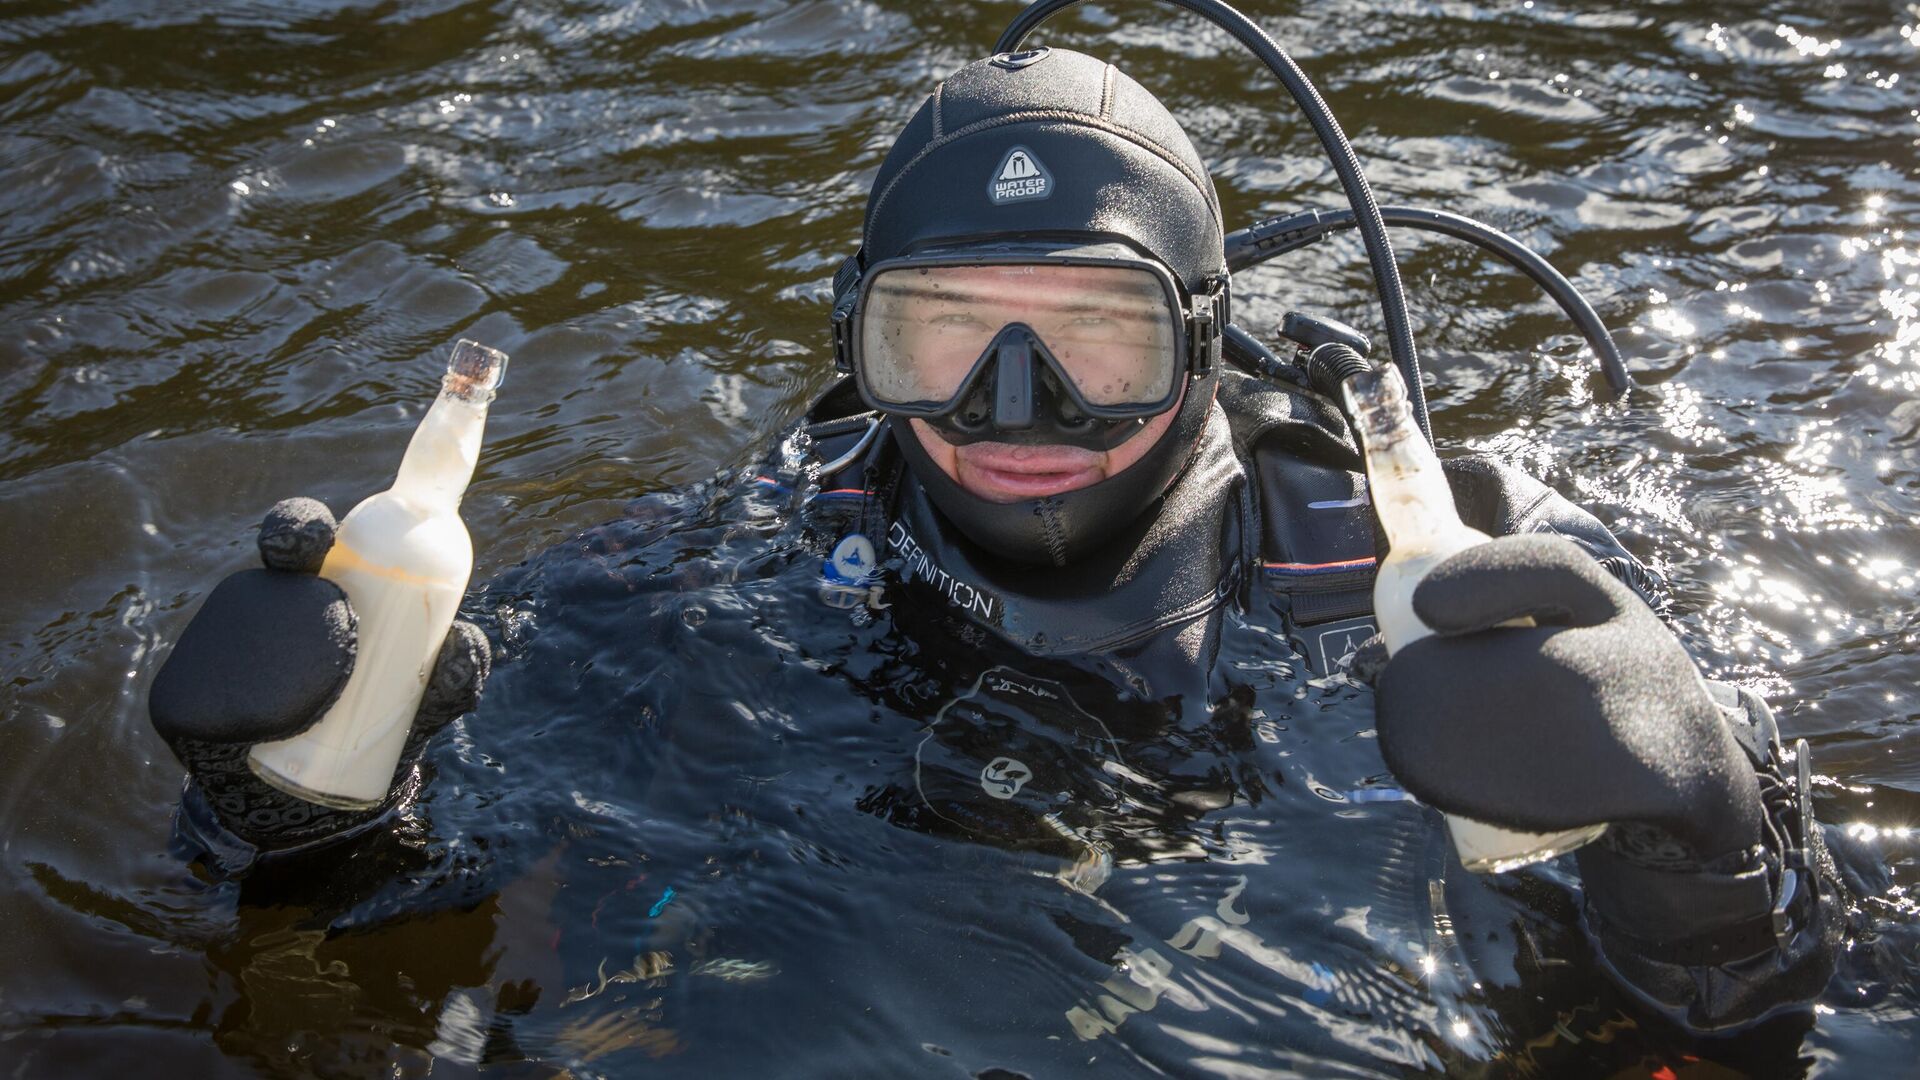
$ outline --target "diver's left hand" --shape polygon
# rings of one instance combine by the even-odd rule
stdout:
[[[1695,866],[1755,847],[1762,839],[1763,811],[1753,766],[1726,726],[1691,658],[1643,601],[1572,542],[1550,533],[1496,538],[1443,561],[1416,589],[1413,609],[1436,632],[1393,655],[1377,680],[1377,728],[1385,762],[1412,794],[1444,811],[1523,831],[1554,832],[1602,822],[1651,826],[1674,841]],[[1500,625],[1523,616],[1534,619],[1532,628]]]

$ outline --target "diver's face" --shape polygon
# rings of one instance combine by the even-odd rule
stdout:
[[[954,392],[992,338],[1004,326],[1018,321],[1034,329],[1086,398],[1102,405],[1164,398],[1174,377],[1174,328],[1162,287],[1149,275],[1110,267],[1037,265],[946,268],[905,278],[885,318],[870,313],[867,323],[887,329],[875,346],[899,359],[900,377],[916,383],[907,397],[939,398]],[[909,426],[931,460],[966,492],[990,502],[1007,503],[1071,492],[1111,477],[1138,462],[1168,431],[1180,404],[1152,417],[1124,443],[1104,451],[1059,444],[983,441],[954,446],[922,419],[912,419]]]
[[[909,426],[930,459],[951,479],[970,494],[990,502],[1004,503],[1061,494],[1086,487],[1116,474],[1138,462],[1167,433],[1179,408],[1178,400],[1173,407],[1151,418],[1137,434],[1107,452],[1062,445],[1013,443],[986,441],[955,446],[945,441],[924,420],[910,419]]]

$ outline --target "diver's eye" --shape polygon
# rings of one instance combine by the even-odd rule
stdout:
[[[975,315],[965,312],[950,312],[934,316],[928,323],[936,328],[951,329],[964,329],[982,326],[983,322]]]
[[[1106,315],[1080,315],[1069,320],[1061,330],[1063,336],[1073,340],[1098,342],[1115,340],[1119,333],[1119,323]]]

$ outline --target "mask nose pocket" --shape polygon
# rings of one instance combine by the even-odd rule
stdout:
[[[994,399],[994,426],[1001,430],[1027,430],[1035,425],[1033,362],[1033,348],[1029,333],[1021,326],[1009,326],[999,334],[995,342]]]

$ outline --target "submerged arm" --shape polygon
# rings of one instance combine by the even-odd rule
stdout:
[[[1719,1032],[1744,1027],[1776,1014],[1809,1007],[1831,979],[1848,902],[1846,889],[1812,814],[1805,768],[1791,781],[1784,773],[1804,763],[1805,742],[1789,762],[1769,707],[1750,691],[1721,683],[1707,683],[1711,699],[1755,778],[1761,805],[1761,843],[1706,859],[1660,826],[1623,822],[1576,856],[1586,889],[1584,926],[1607,970],[1632,994],[1672,1020],[1694,1031]]]

